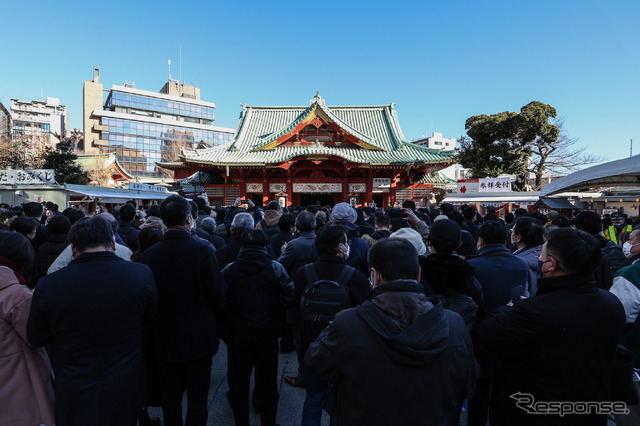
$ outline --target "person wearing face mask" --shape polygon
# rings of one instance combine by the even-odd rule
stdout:
[[[490,314],[478,325],[479,342],[488,350],[496,355],[491,393],[490,422],[492,426],[509,425],[607,425],[607,416],[593,411],[583,414],[532,414],[523,407],[521,396],[530,394],[529,404],[540,401],[593,402],[612,400],[612,379],[616,346],[625,329],[623,306],[617,298],[607,291],[598,288],[592,273],[601,260],[600,245],[596,238],[585,232],[569,228],[562,228],[554,231],[543,246],[540,256],[541,275],[536,296],[503,306]]]
[[[635,367],[640,368],[640,288],[640,227],[636,227],[632,231],[629,239],[623,247],[624,255],[633,261],[632,265],[620,269],[615,275],[610,292],[617,296],[621,301],[625,311],[626,319],[627,323],[630,327],[620,342],[635,354]]]

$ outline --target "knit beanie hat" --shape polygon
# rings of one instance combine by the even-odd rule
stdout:
[[[357,212],[352,206],[345,202],[342,202],[335,205],[330,215],[330,221],[334,223],[339,222],[344,222],[355,223],[357,216]]]
[[[405,227],[398,230],[392,233],[388,238],[392,238],[401,239],[410,242],[415,248],[419,256],[422,256],[426,254],[426,246],[422,240],[422,236],[415,230],[409,227]]]

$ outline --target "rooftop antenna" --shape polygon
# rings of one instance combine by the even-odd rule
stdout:
[[[182,85],[181,70],[181,42],[180,44],[180,49],[179,66],[179,74],[180,90],[180,94],[182,94]]]
[[[171,59],[168,59],[168,71],[169,81],[171,81]]]

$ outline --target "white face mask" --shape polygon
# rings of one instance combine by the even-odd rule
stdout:
[[[626,258],[631,258],[634,254],[635,253],[631,253],[631,249],[636,246],[640,244],[640,243],[636,244],[632,244],[628,241],[626,242],[625,242],[622,248],[624,254]]]
[[[346,252],[342,252],[344,255],[344,259],[347,259],[349,257],[350,251],[350,245],[344,244],[342,245],[347,247]]]

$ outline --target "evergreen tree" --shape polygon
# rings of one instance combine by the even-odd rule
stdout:
[[[56,144],[55,148],[48,147],[42,155],[43,161],[43,169],[54,169],[56,182],[59,184],[69,183],[70,184],[87,184],[88,180],[85,172],[75,162],[78,156],[71,151],[71,140],[62,140]]]

